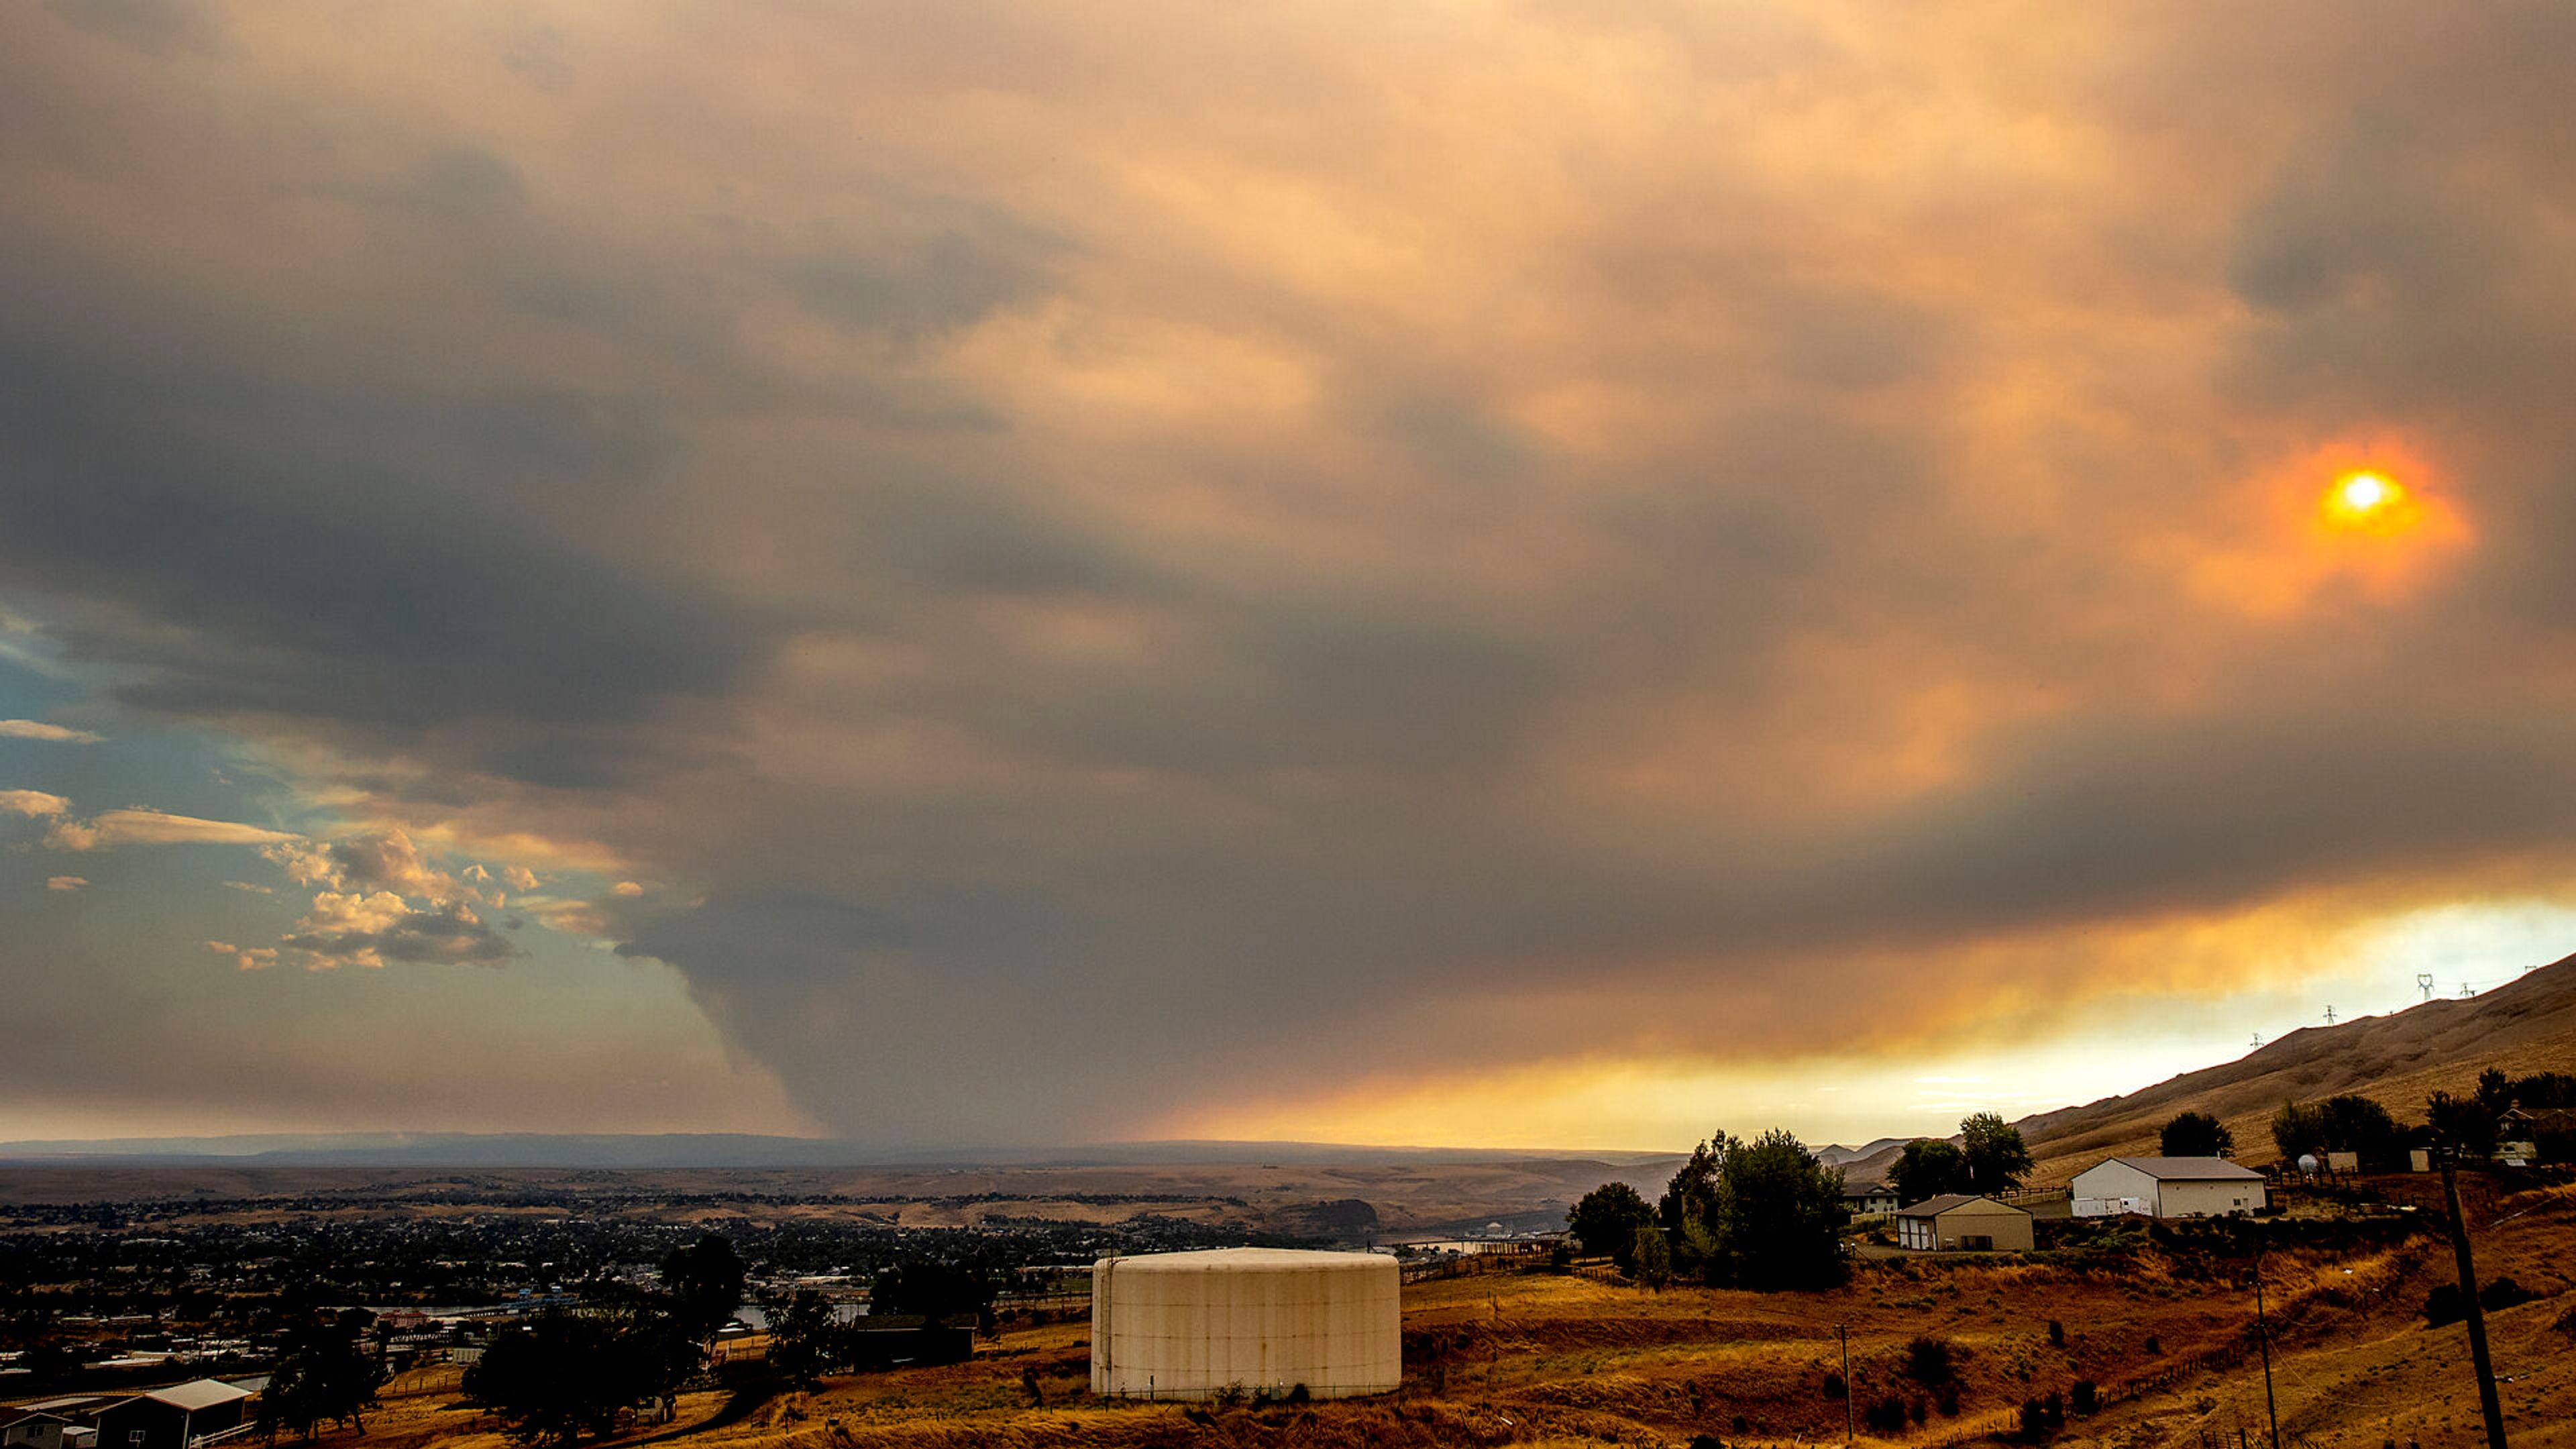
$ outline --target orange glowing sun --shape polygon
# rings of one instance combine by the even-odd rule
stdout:
[[[2322,502],[2326,521],[2340,529],[2386,535],[2405,531],[2419,521],[2422,513],[2407,490],[2384,471],[2358,469],[2338,475]]]

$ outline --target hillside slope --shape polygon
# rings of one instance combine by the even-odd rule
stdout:
[[[2497,1066],[2517,1076],[2543,1070],[2576,1071],[2576,955],[2470,999],[2436,999],[2393,1014],[2301,1029],[2229,1063],[2181,1075],[2138,1092],[2027,1118],[2018,1123],[2038,1162],[2034,1183],[2058,1184],[2107,1155],[2154,1153],[2161,1126],[2183,1110],[2207,1112],[2224,1121],[2234,1135],[2238,1158],[2257,1165],[2275,1158],[2268,1124],[2282,1103],[2356,1092],[2379,1100],[2402,1122],[2420,1121],[2422,1101],[2431,1090],[2466,1092],[2484,1067]]]

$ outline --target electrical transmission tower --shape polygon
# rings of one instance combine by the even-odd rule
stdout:
[[[2336,1019],[2335,1009],[2329,1004],[2325,1009],[2324,1019],[2326,1024],[2330,1025],[2335,1023]]]
[[[2470,983],[2462,982],[2459,995],[2463,999],[2468,999],[2474,997],[2474,992]]]
[[[2430,973],[2419,973],[2416,979],[2424,1000],[2428,1002],[2432,998],[2435,987],[2435,977]]]

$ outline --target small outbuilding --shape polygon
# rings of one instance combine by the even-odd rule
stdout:
[[[2073,1181],[2073,1214],[2079,1218],[2137,1214],[2161,1218],[2224,1216],[2255,1212],[2267,1206],[2266,1181],[2260,1173],[2217,1157],[2113,1157],[2077,1175]]]
[[[219,1380],[203,1379],[138,1394],[111,1404],[98,1411],[96,1428],[98,1449],[186,1449],[196,1438],[242,1425],[251,1391]]]
[[[1895,1215],[1898,1247],[1920,1251],[2029,1251],[2036,1245],[2032,1213],[1982,1196],[1951,1194],[1938,1196],[1899,1210]]]
[[[13,1419],[5,1418],[10,1411],[0,1410],[0,1443],[6,1449],[85,1449],[95,1441],[95,1429],[68,1417],[50,1412],[29,1412]]]

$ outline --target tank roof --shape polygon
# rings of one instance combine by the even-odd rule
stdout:
[[[1120,1275],[1138,1272],[1220,1272],[1306,1269],[1345,1270],[1383,1264],[1394,1266],[1395,1258],[1377,1253],[1261,1248],[1229,1248],[1124,1256],[1100,1260],[1103,1265],[1114,1263]]]

